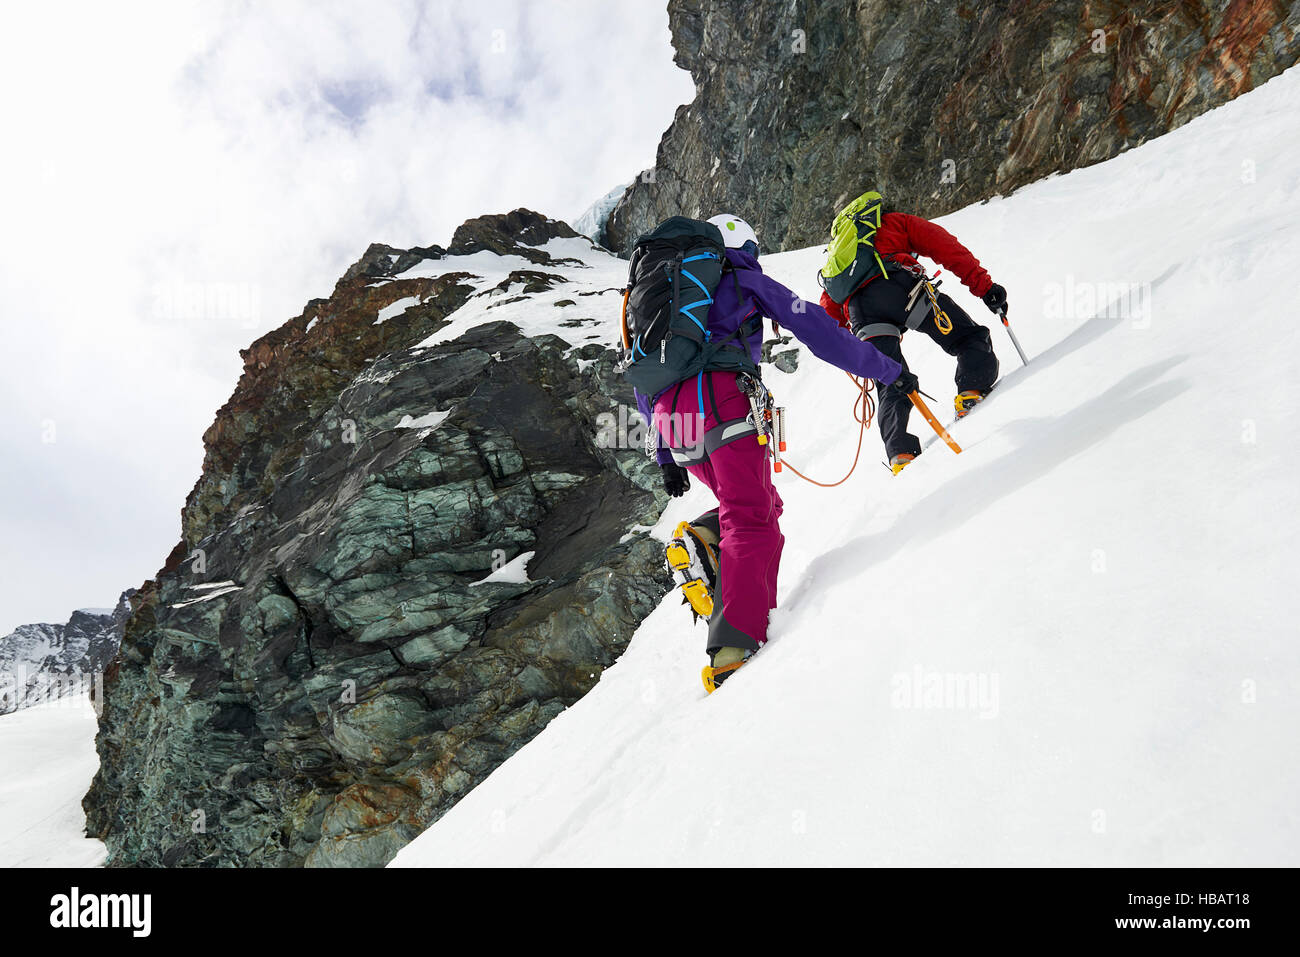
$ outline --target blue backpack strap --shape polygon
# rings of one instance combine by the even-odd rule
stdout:
[[[715,301],[708,288],[689,270],[684,268],[685,264],[700,260],[716,260],[717,256],[712,253],[703,253],[681,259],[681,266],[676,273],[679,278],[682,274],[697,286],[704,297],[687,305],[677,307],[677,310],[689,318],[700,330],[704,334],[706,342],[710,337],[709,332],[705,326],[694,314],[692,310],[702,305],[706,307],[712,305]],[[679,292],[679,284],[674,285],[674,303]]]

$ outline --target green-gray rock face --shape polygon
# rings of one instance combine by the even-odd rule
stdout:
[[[108,670],[98,744],[102,766],[85,801],[90,832],[108,843],[109,865],[380,866],[597,681],[668,587],[658,544],[628,527],[652,522],[664,502],[652,490],[655,470],[639,450],[606,449],[596,442],[595,416],[632,400],[612,372],[616,356],[597,342],[576,348],[553,335],[526,338],[512,323],[488,322],[447,343],[418,348],[472,292],[462,276],[404,279],[393,271],[448,255],[438,247],[407,251],[374,246],[328,298],[250,347],[240,385],[208,433],[205,469],[183,513],[184,538],[160,573],[136,595],[120,653]],[[537,246],[571,230],[526,210],[461,226],[448,252],[517,250],[541,266],[550,260]],[[484,581],[497,567],[530,551],[525,581]],[[408,296],[421,301],[401,315],[375,325],[376,311]]]
[[[877,187],[894,207],[927,216],[942,214],[1050,175],[1099,162],[1178,126],[1281,72],[1300,58],[1300,3],[1277,0],[1204,0],[1116,3],[1087,0],[909,3],[886,0],[792,0],[780,3],[745,0],[668,0],[676,63],[691,72],[698,91],[692,104],[681,107],[660,145],[656,164],[627,190],[606,224],[605,245],[625,252],[636,235],[671,215],[709,216],[726,210],[754,224],[765,249],[797,248],[824,242],[833,213],[858,194]]]

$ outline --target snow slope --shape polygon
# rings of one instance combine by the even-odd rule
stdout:
[[[943,220],[1010,291],[1011,319],[1032,361],[1022,369],[1003,331],[993,329],[1005,377],[992,399],[951,431],[966,450],[958,457],[936,444],[897,480],[881,467],[879,436],[869,434],[863,464],[846,486],[824,491],[782,474],[787,543],[771,643],[712,698],[700,686],[704,637],[673,594],[643,623],[623,658],[578,702],[398,856],[395,866],[635,864],[1100,865],[1300,865],[1295,737],[1300,718],[1295,535],[1300,429],[1292,409],[1298,339],[1290,282],[1300,251],[1300,71],[1292,70],[1256,91],[1118,159],[1050,180]],[[809,475],[839,479],[853,457],[852,392],[843,375],[805,356],[797,374],[767,376],[790,417],[790,459]],[[953,365],[929,340],[911,335],[904,348],[946,421]],[[811,299],[820,249],[765,257],[766,270]],[[658,531],[711,505],[705,489],[671,505]],[[950,281],[944,285],[981,322],[989,313]]]
[[[423,276],[435,277],[454,272],[466,272],[475,278],[469,281],[478,290],[465,305],[451,315],[448,324],[418,345],[428,347],[456,339],[472,327],[491,321],[510,321],[529,337],[555,333],[576,346],[592,341],[611,342],[617,340],[621,287],[626,283],[627,263],[582,237],[554,238],[537,247],[561,265],[536,265],[519,256],[501,256],[489,251],[428,261],[400,274],[400,278]],[[516,271],[551,275],[560,280],[544,291],[524,293],[525,284],[517,281],[502,288],[502,284]]]
[[[0,717],[0,867],[94,866],[102,863],[106,852],[102,842],[84,837],[85,819],[80,802],[98,766],[94,740],[97,726],[95,712],[86,699],[65,698]]]

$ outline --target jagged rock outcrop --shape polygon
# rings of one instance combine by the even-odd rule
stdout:
[[[692,73],[698,95],[682,108],[660,143],[656,166],[634,182],[608,220],[605,245],[624,252],[636,235],[666,216],[731,211],[749,219],[770,250],[821,243],[835,210],[868,187],[878,187],[898,207],[933,217],[1050,175],[1095,163],[1176,127],[1285,70],[1300,58],[1300,2],[1276,0],[1143,0],[1131,4],[1085,0],[1014,0],[1004,3],[898,3],[893,0],[790,0],[781,4],[743,0],[668,0],[676,63]]]
[[[65,624],[38,623],[20,626],[8,635],[0,638],[0,715],[67,694],[94,690],[96,680],[116,653],[130,612],[130,599],[136,590],[127,589],[113,609],[83,609],[75,611]]]
[[[553,238],[570,238],[579,236],[567,223],[547,219],[522,208],[511,213],[479,217],[462,224],[454,233],[448,252],[453,255],[467,255],[484,250],[503,255],[518,255],[538,263],[546,263],[550,257],[545,253],[534,248]]]
[[[373,245],[328,297],[246,349],[244,376],[207,433],[204,471],[185,505],[182,540],[158,576],[142,588],[118,658],[108,672],[99,738],[100,770],[84,802],[90,833],[107,842],[109,865],[380,865],[595,683],[667,587],[659,546],[632,527],[653,522],[663,502],[643,453],[597,441],[596,416],[632,399],[611,373],[616,356],[601,342],[589,342],[592,310],[613,309],[618,293],[582,285],[583,263],[542,249],[550,241],[576,236],[568,226],[519,210],[462,225],[450,246],[403,250]],[[493,307],[570,315],[576,344],[490,319]],[[484,250],[527,263],[493,285],[455,259]],[[485,319],[449,342],[424,342],[471,300]],[[514,572],[529,552],[526,577]]]

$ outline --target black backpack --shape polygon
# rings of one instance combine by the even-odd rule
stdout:
[[[708,310],[725,271],[731,271],[720,230],[713,224],[676,215],[636,239],[630,260],[628,285],[624,291],[622,326],[623,361],[619,367],[631,385],[644,395],[652,396],[703,371],[726,370],[759,373],[743,341],[747,323],[732,335],[715,342],[708,328]],[[732,272],[739,298],[739,281]]]

